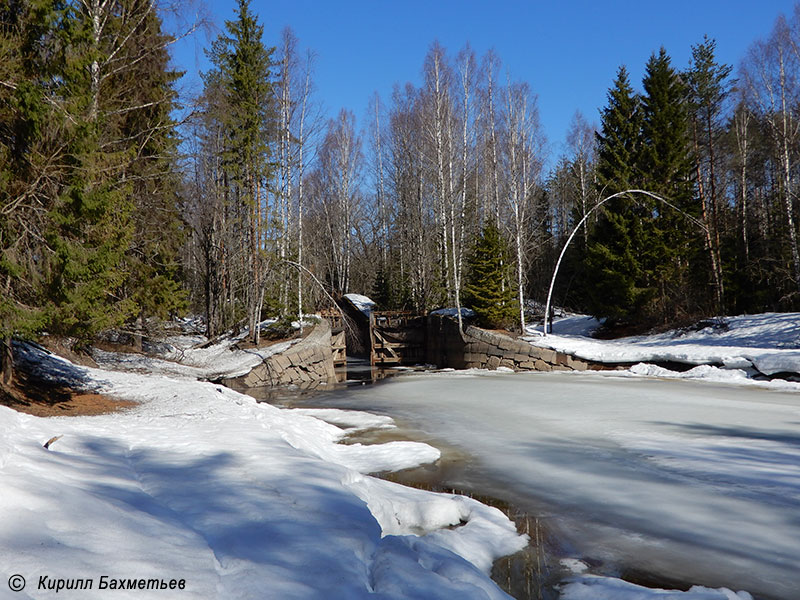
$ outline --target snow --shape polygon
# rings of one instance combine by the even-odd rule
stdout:
[[[454,308],[443,308],[430,311],[430,314],[447,316],[454,317],[458,317],[458,308],[452,307]],[[461,316],[465,318],[475,317],[475,312],[471,309],[466,307],[461,307]]]
[[[185,579],[180,598],[442,598],[508,598],[487,576],[492,560],[523,547],[527,541],[501,513],[462,497],[412,490],[376,479],[367,473],[406,468],[437,460],[440,451],[424,443],[405,442],[371,445],[338,443],[353,429],[393,426],[389,418],[347,411],[289,411],[261,403],[224,387],[191,379],[77,367],[61,359],[28,349],[27,360],[38,360],[42,369],[70,374],[90,387],[140,404],[127,412],[91,417],[37,418],[0,406],[0,513],[14,516],[0,521],[0,572],[25,576],[29,586],[13,598],[44,598],[36,588],[39,578],[93,578],[94,589],[60,593],[67,598],[107,598],[109,592],[98,589],[100,577]],[[118,598],[163,597],[164,592],[114,591]],[[53,435],[64,436],[47,449],[41,445]]]
[[[213,345],[204,348],[199,346],[206,341],[203,337],[191,337],[187,338],[175,337],[169,339],[168,349],[161,357],[134,353],[110,352],[94,348],[91,355],[99,365],[104,368],[137,373],[150,373],[179,378],[214,381],[226,377],[237,377],[248,373],[271,355],[284,351],[301,340],[297,339],[280,342],[263,347],[241,350],[233,347],[245,337],[246,333],[239,336],[230,336]]]
[[[348,299],[356,308],[368,316],[376,305],[376,303],[366,296],[353,293],[344,294],[344,298]]]
[[[564,328],[557,320],[554,330],[556,334],[542,335],[539,328],[529,328],[525,339],[534,345],[549,348],[589,360],[607,363],[674,362],[695,365],[707,364],[739,371],[755,368],[761,374],[770,376],[785,372],[800,373],[800,313],[767,313],[756,315],[746,315],[714,320],[722,326],[709,326],[697,331],[672,331],[657,335],[635,336],[613,340],[596,340],[586,336],[586,329],[581,330],[580,323],[591,324],[590,317],[572,316],[564,321]],[[732,376],[739,379],[739,372]]]
[[[562,559],[561,600],[751,600],[753,596],[795,600],[800,569],[800,403],[797,382],[753,380],[754,373],[800,372],[800,313],[772,314],[719,318],[703,329],[600,342],[586,336],[600,324],[589,317],[570,315],[556,322],[555,336],[528,329],[531,343],[607,362],[636,363],[625,372],[516,374],[475,370],[406,376],[386,385],[348,390],[341,411],[332,400],[322,409],[278,409],[217,385],[197,381],[237,372],[264,355],[235,350],[230,339],[200,350],[197,337],[170,339],[171,349],[158,357],[98,353],[103,369],[83,369],[29,347],[21,355],[50,375],[141,404],[125,413],[93,417],[39,419],[0,407],[0,512],[15,517],[0,520],[0,571],[24,574],[30,585],[13,598],[45,597],[34,589],[38,578],[94,577],[95,589],[64,597],[103,598],[108,594],[96,589],[99,576],[186,579],[181,598],[454,598],[507,598],[487,576],[494,559],[521,549],[527,541],[501,512],[462,496],[409,489],[369,475],[435,462],[441,453],[426,443],[398,441],[373,445],[341,442],[356,431],[395,428],[395,417],[471,455],[474,473],[459,484],[531,509],[566,542],[572,555]],[[624,566],[699,584],[686,591],[644,588],[616,577]],[[679,373],[651,363],[663,360],[697,366]],[[147,592],[118,592],[116,598],[150,597]],[[56,434],[64,436],[46,450],[41,445]]]
[[[643,587],[615,578],[592,576],[582,576],[573,580],[562,587],[560,596],[561,600],[642,600],[661,599],[684,600],[754,600],[748,592],[735,592],[725,589],[711,589],[700,586],[694,586],[685,592],[674,590],[655,590]]]

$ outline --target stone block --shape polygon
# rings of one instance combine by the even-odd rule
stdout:
[[[490,346],[487,342],[485,342],[481,341],[476,344],[476,348],[475,352],[486,354],[488,353]]]
[[[501,358],[500,365],[498,366],[514,369],[516,368],[515,361],[510,358]]]
[[[279,371],[287,370],[291,365],[291,360],[287,355],[283,354],[276,354],[270,357],[271,361]]]
[[[482,362],[486,362],[487,358],[487,355],[479,353],[473,353],[464,353],[464,361],[467,363],[476,363],[480,364]]]
[[[557,361],[557,353],[553,350],[544,348],[540,348],[532,346],[529,355],[544,361],[551,364],[555,364]]]
[[[586,371],[588,368],[588,364],[584,361],[580,359],[570,356],[568,360],[568,366],[577,371]]]
[[[498,366],[500,366],[501,361],[500,357],[495,355],[491,355],[488,359],[485,367],[491,370],[496,370]]]
[[[497,344],[499,348],[505,351],[514,351],[516,345],[516,341],[512,339],[505,336],[497,335]]]

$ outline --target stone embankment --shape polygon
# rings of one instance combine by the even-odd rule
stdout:
[[[331,328],[327,320],[323,319],[307,336],[282,352],[271,355],[245,375],[222,382],[233,387],[245,386],[249,388],[292,384],[301,386],[320,381],[335,381],[334,360],[331,338]]]
[[[445,316],[429,315],[427,327],[427,349],[426,360],[441,367],[460,369],[471,368],[494,369],[504,367],[519,371],[566,371],[605,370],[617,368],[616,366],[579,359],[567,354],[548,349],[536,347],[527,342],[514,339],[501,333],[468,326],[460,334],[456,320]]]

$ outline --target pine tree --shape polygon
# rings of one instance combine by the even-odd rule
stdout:
[[[503,328],[511,326],[518,319],[519,307],[515,299],[515,290],[510,279],[510,255],[507,244],[497,226],[490,221],[484,227],[480,236],[477,240],[467,261],[467,277],[464,287],[464,306],[472,309],[476,314],[480,325],[491,328]]]
[[[701,44],[692,47],[692,64],[684,77],[689,91],[688,105],[690,114],[695,165],[695,177],[703,221],[705,225],[705,241],[710,263],[716,312],[721,312],[724,301],[724,288],[720,233],[723,208],[720,201],[717,180],[722,171],[718,141],[722,133],[722,127],[719,123],[723,102],[730,92],[728,79],[732,70],[730,66],[718,63],[715,57],[716,42],[705,36]],[[702,269],[703,274],[708,270]]]

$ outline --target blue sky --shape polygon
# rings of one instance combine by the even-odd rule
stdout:
[[[494,47],[512,79],[527,81],[539,98],[540,117],[553,157],[562,151],[565,134],[573,114],[579,109],[591,121],[599,121],[599,109],[606,103],[606,93],[621,63],[627,66],[635,86],[639,86],[647,58],[663,44],[678,68],[687,66],[692,45],[701,42],[704,34],[716,40],[719,60],[737,66],[751,42],[768,34],[778,14],[791,14],[795,0],[594,0],[481,1],[473,0],[396,0],[280,1],[252,0],[251,6],[263,25],[266,45],[277,45],[281,29],[291,25],[303,48],[311,48],[317,55],[315,79],[317,97],[329,117],[344,107],[353,111],[360,124],[365,117],[369,99],[376,90],[388,102],[394,83],[420,83],[423,59],[433,41],[438,39],[453,56],[468,41],[479,56]],[[203,50],[234,14],[235,0],[207,0],[206,7],[217,29],[208,35],[201,33],[176,48],[175,65],[187,71],[185,85],[197,89],[197,71],[209,69]]]

